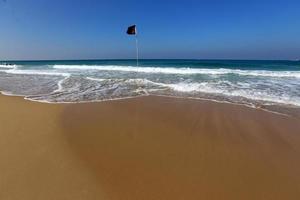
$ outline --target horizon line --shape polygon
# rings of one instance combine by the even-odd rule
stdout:
[[[227,61],[225,60],[232,61],[284,61],[299,62],[300,60],[300,59],[234,59],[228,58],[224,59],[220,58],[146,58],[142,59],[139,59],[140,61],[145,60],[189,60],[193,61],[191,60],[197,61],[195,60],[202,61],[214,61],[212,60],[221,61]],[[28,62],[55,61],[103,61],[130,60],[134,61],[137,59],[131,58],[127,58],[129,59],[123,58],[109,58],[105,59],[101,58],[102,59],[15,59],[17,60],[10,59],[4,60],[0,60],[0,62]]]

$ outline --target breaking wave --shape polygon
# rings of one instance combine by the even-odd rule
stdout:
[[[13,65],[0,64],[0,90],[6,94],[15,95],[21,95],[30,100],[42,102],[57,103],[67,103],[99,101],[133,97],[147,95],[162,95],[179,97],[198,98],[202,98],[253,105],[279,105],[300,106],[300,69],[296,68],[292,70],[288,70],[284,67],[277,69],[256,68],[254,69],[247,68],[211,67],[206,66],[196,67],[184,67],[184,63],[180,63],[180,67],[175,67],[174,63],[162,66],[153,67],[149,65],[142,67],[138,67],[130,65],[84,64],[56,64],[44,63],[40,65],[11,64]]]
[[[147,73],[151,73],[174,74],[180,74],[185,75],[198,74],[219,75],[232,74],[236,74],[246,76],[254,76],[277,77],[289,77],[300,78],[300,71],[278,71],[256,70],[250,70],[228,69],[223,68],[213,69],[209,69],[201,68],[203,69],[190,68],[186,68],[164,67],[145,67],[123,66],[113,66],[109,65],[105,66],[101,66],[79,65],[54,65],[53,67],[54,69],[77,70],[88,70],[111,71],[119,71],[128,72]]]

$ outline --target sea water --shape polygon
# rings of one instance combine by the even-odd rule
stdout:
[[[300,107],[300,61],[263,61],[231,60],[140,60],[138,67],[135,60],[79,60],[75,61],[0,61],[0,90],[5,94],[23,96],[27,99],[36,101],[54,103],[68,103],[100,101],[149,95],[159,95],[188,98],[201,98],[243,104],[252,106],[281,105]]]

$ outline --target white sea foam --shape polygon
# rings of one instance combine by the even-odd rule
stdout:
[[[131,72],[146,73],[151,73],[174,74],[180,74],[184,75],[197,74],[220,75],[231,74],[236,74],[246,76],[254,76],[277,77],[285,77],[300,78],[300,71],[280,71],[258,70],[250,70],[228,69],[221,68],[215,69],[209,69],[183,68],[161,67],[145,67],[123,66],[117,66],[111,65],[101,66],[93,65],[95,66],[87,65],[54,65],[53,67],[54,69],[77,70],[90,70],[113,71]]]
[[[251,84],[241,82],[233,83],[229,81],[205,82],[198,83],[194,82],[189,83],[187,82],[181,82],[172,84],[160,83],[151,81],[147,79],[140,79],[128,79],[127,80],[121,79],[119,80],[120,84],[132,83],[144,85],[148,85],[148,84],[161,87],[170,89],[178,92],[189,93],[204,93],[220,95],[224,95],[234,97],[241,97],[249,99],[263,101],[300,106],[300,97],[292,97],[283,94],[281,95],[276,94],[269,91],[259,90],[251,87]],[[99,79],[95,78],[87,77],[87,79],[95,81],[99,81],[103,82],[111,80],[114,81],[118,81],[115,79]],[[154,89],[152,88],[148,91],[150,92]]]
[[[132,79],[103,79],[88,77],[86,77],[86,79],[94,81],[104,82],[107,81],[111,81],[120,82],[136,84],[141,84],[145,85],[150,84],[158,86],[167,86],[165,87],[169,86],[167,84],[154,82],[147,79],[138,78]]]
[[[70,76],[71,75],[67,75],[66,77],[65,75],[65,78],[60,80],[60,82],[59,80],[57,84],[58,88],[59,89],[54,90],[53,93],[62,92],[64,89],[62,83],[63,85],[64,81],[66,81]]]
[[[49,70],[27,70],[15,69],[11,69],[9,70],[5,70],[6,73],[12,74],[29,75],[41,75],[58,76],[62,76],[67,77],[71,75],[69,73],[59,72],[53,72]]]
[[[86,79],[94,81],[107,81],[109,79],[102,79],[89,77],[86,77]]]
[[[10,69],[14,69],[17,68],[17,65],[6,65],[0,64],[0,68],[3,68],[8,69],[6,68]]]
[[[32,75],[59,76],[62,78],[53,77],[54,84],[57,84],[57,90],[52,89],[49,95],[49,101],[76,101],[82,97],[84,93],[91,94],[98,93],[101,98],[117,98],[120,96],[129,97],[133,94],[176,94],[186,93],[181,96],[193,97],[197,97],[198,94],[203,93],[218,95],[224,95],[230,99],[235,99],[239,97],[257,101],[265,101],[283,104],[290,104],[300,106],[299,86],[300,76],[300,71],[280,71],[258,70],[224,69],[225,68],[206,69],[186,68],[164,67],[145,67],[106,65],[107,66],[93,65],[58,65],[48,66],[44,68],[18,66],[14,65],[0,65],[0,71],[11,74],[22,75]],[[124,73],[102,73],[104,71],[143,73],[144,74],[135,75]],[[238,75],[241,77],[233,76],[221,76],[224,75]],[[155,76],[155,74],[166,74],[163,76]],[[74,93],[74,97],[70,98],[70,93]],[[40,95],[47,100],[48,96]],[[8,85],[7,90],[14,86]],[[14,76],[7,76],[6,78],[10,78]],[[100,77],[102,78],[95,78],[91,76]],[[71,79],[66,81],[72,75]],[[25,77],[19,77],[20,80]],[[139,93],[140,90],[145,93]],[[97,94],[94,98],[97,99]],[[197,76],[198,74],[204,76]],[[97,83],[91,81],[97,81]]]
[[[201,92],[213,94],[217,94],[235,97],[243,97],[249,99],[262,101],[266,101],[284,104],[288,104],[293,105],[300,106],[300,97],[292,97],[287,95],[281,94],[283,95],[277,95],[272,93],[268,91],[260,91],[256,89],[250,89],[252,88],[244,89],[236,89],[220,87],[220,83],[214,84],[207,82],[204,82],[200,83],[188,83],[168,84],[164,84],[164,86],[167,86],[176,91],[181,92]]]

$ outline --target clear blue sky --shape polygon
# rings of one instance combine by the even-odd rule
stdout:
[[[135,54],[134,38],[125,34],[127,26],[136,23],[138,26],[141,58],[189,58],[210,59],[215,58],[224,59],[300,59],[300,0],[294,0],[247,0],[194,0],[135,0],[5,0],[0,0],[0,60],[7,59],[94,59],[117,58],[134,58]]]

